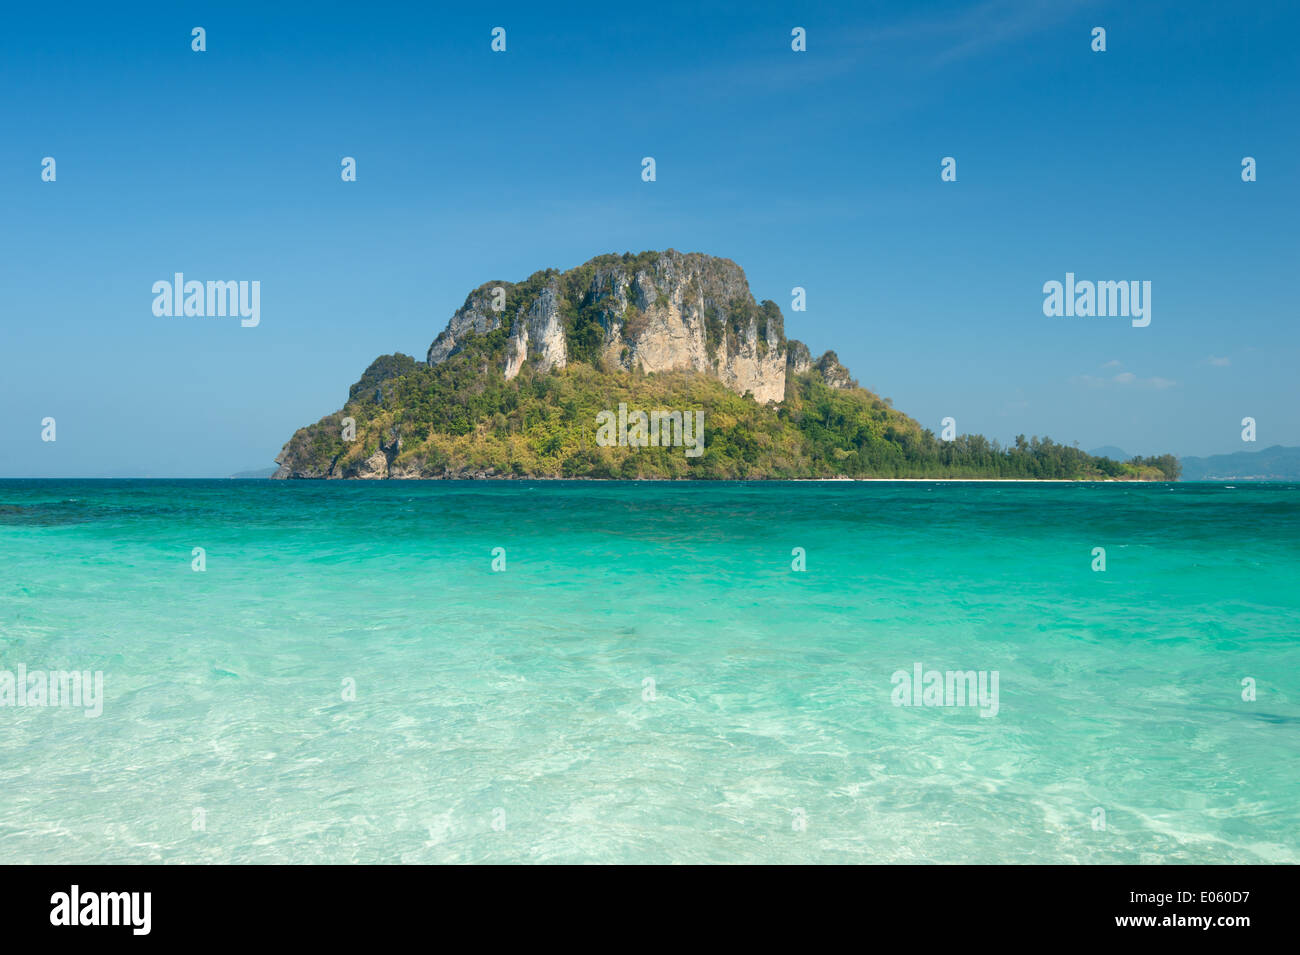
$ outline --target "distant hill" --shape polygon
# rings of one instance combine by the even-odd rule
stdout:
[[[277,478],[409,479],[448,478],[765,479],[857,477],[1175,480],[1179,467],[1174,455],[1118,462],[1043,438],[1019,435],[1009,447],[969,433],[945,441],[885,399],[859,386],[832,350],[815,359],[806,345],[785,335],[783,314],[774,301],[755,302],[742,268],[728,259],[669,251],[601,255],[571,270],[542,269],[521,282],[491,281],[473,290],[430,346],[423,363],[401,353],[378,357],[350,388],[344,408],[296,431],[277,456]],[[695,437],[684,440],[687,420]]]
[[[238,472],[229,476],[229,479],[270,479],[277,471],[276,466]]]
[[[1259,451],[1244,451],[1201,458],[1195,457],[1185,457],[1180,459],[1182,466],[1182,481],[1300,481],[1300,447],[1288,447],[1276,445]]]

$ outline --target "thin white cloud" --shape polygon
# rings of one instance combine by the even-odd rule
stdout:
[[[1177,381],[1157,376],[1142,378],[1128,371],[1109,376],[1080,375],[1075,377],[1072,381],[1083,386],[1096,389],[1115,388],[1131,388],[1151,390],[1164,390],[1177,386]]]
[[[1067,17],[1081,4],[1083,0],[1046,0],[1042,2],[1025,2],[1021,0],[989,0],[968,10],[966,16],[946,17],[934,23],[944,34],[945,47],[932,60],[938,66],[977,55],[1042,30]]]
[[[1089,0],[984,0],[960,10],[890,21],[876,20],[838,28],[832,42],[810,28],[808,45],[823,44],[817,55],[792,57],[788,68],[773,70],[770,55],[687,71],[674,79],[689,84],[692,97],[730,95],[739,90],[781,90],[839,81],[846,75],[860,71],[866,65],[888,62],[894,70],[906,64],[923,73],[931,73],[972,57],[995,54],[1001,48],[1059,26]],[[778,36],[769,31],[751,34],[750,41],[755,49],[771,47],[785,52],[790,39],[784,25]],[[890,94],[899,98],[905,87]]]

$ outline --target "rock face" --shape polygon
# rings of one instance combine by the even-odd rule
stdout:
[[[838,359],[838,357],[834,351],[827,351],[813,365],[820,374],[825,383],[833,388],[842,389],[859,386],[857,381],[851,378],[849,371]]]
[[[382,451],[377,451],[365,460],[352,476],[361,479],[370,479],[385,478],[389,476],[389,462]]]
[[[809,371],[814,365],[810,350],[804,343],[796,340],[789,340],[787,346],[787,367],[796,375]]]
[[[560,313],[561,294],[557,284],[553,283],[543,288],[526,313],[515,320],[509,345],[504,373],[507,380],[516,377],[525,360],[533,360],[538,372],[543,374],[554,368],[564,368],[567,362],[566,334]]]
[[[471,293],[465,304],[452,317],[446,329],[437,336],[427,352],[427,363],[431,365],[440,363],[454,352],[459,341],[470,333],[486,334],[500,325],[500,314],[493,310],[491,302],[492,292],[491,288],[484,286]]]
[[[683,369],[712,374],[737,393],[751,393],[758,402],[779,402],[784,398],[787,347],[781,310],[772,302],[755,303],[742,269],[729,259],[671,250],[631,256],[603,255],[571,271],[537,273],[524,283],[489,283],[474,291],[429,348],[426,361],[435,365],[454,354],[469,335],[486,335],[504,326],[510,332],[502,372],[512,379],[528,361],[541,373],[583,359],[609,370],[656,372]]]
[[[393,466],[393,461],[401,451],[402,443],[401,435],[394,429],[390,428],[386,439],[380,441],[378,449],[367,457],[351,464],[340,463],[341,454],[334,454],[327,463],[302,465],[301,449],[295,446],[295,439],[302,434],[301,430],[284,446],[275,460],[279,468],[272,476],[273,479],[330,479],[347,478],[364,479],[403,478],[416,476]],[[337,426],[337,415],[328,424],[331,429]]]
[[[277,470],[273,473],[272,478],[276,480],[291,479],[323,479],[339,476],[332,473],[332,469],[320,469],[298,466],[293,466],[289,463],[291,458],[289,445],[286,445],[275,459],[278,466]]]

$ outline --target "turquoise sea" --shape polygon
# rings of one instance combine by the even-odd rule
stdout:
[[[0,481],[0,671],[103,671],[102,714],[69,707],[0,705],[0,863],[259,862],[1300,863],[1300,485],[1113,484],[100,481]],[[925,669],[998,673],[998,707],[894,705],[894,673]]]

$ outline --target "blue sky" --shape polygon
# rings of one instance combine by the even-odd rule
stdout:
[[[692,3],[570,5],[564,14],[521,3],[460,12],[423,5],[178,4],[14,6],[0,40],[0,290],[0,476],[217,476],[268,465],[293,430],[341,407],[348,387],[375,356],[400,350],[419,357],[477,284],[577,265],[599,253],[668,248],[727,256],[745,268],[755,295],[781,304],[789,336],[838,353],[858,379],[937,431],[942,416],[1006,442],[1019,432],[1140,453],[1205,454],[1300,442],[1300,337],[1296,310],[1300,11],[1291,3],[980,1],[970,3],[738,4],[702,12]],[[180,270],[190,278],[260,280],[262,322],[153,316],[151,284]],[[1152,322],[1044,317],[1042,284],[1070,271],[1082,279],[1152,281]],[[1256,417],[1260,443],[1242,444],[1240,420]],[[341,157],[357,158],[358,182],[340,181]],[[940,182],[941,157],[957,158],[957,182]],[[1241,157],[1257,158],[1258,182],[1241,182]],[[808,311],[790,311],[791,287],[807,288]],[[808,52],[790,51],[792,27],[807,28]],[[492,27],[507,29],[507,52],[490,52]],[[641,181],[641,157],[656,157],[657,182]],[[1107,28],[1107,52],[1090,50],[1092,27]],[[40,441],[43,417],[57,418],[58,441]],[[207,29],[207,52],[190,50],[192,27]],[[57,181],[40,181],[44,156],[56,158]]]

